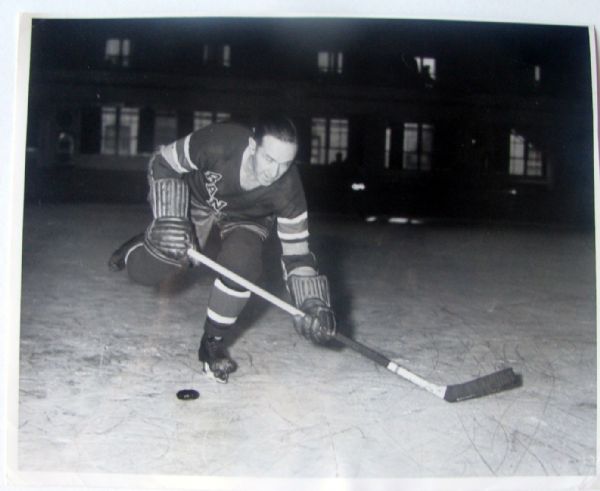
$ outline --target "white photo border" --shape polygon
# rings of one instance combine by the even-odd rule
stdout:
[[[202,16],[243,17],[313,17],[392,18],[437,20],[451,20],[589,26],[592,70],[594,149],[595,227],[596,244],[600,243],[597,191],[599,186],[598,113],[598,66],[597,61],[599,42],[597,31],[600,27],[600,7],[597,0],[456,0],[416,0],[356,2],[336,0],[263,0],[247,0],[240,6],[238,1],[178,0],[176,4],[163,0],[93,0],[78,2],[67,0],[25,0],[18,2],[4,2],[0,19],[0,30],[2,78],[0,94],[0,146],[4,162],[0,167],[0,316],[1,353],[0,402],[0,468],[0,487],[8,489],[85,489],[89,488],[152,489],[290,489],[409,489],[414,490],[449,489],[473,490],[520,489],[527,490],[600,489],[600,479],[596,476],[584,476],[441,479],[436,478],[351,480],[345,479],[265,479],[209,478],[198,476],[146,476],[97,474],[19,473],[14,468],[18,428],[18,360],[21,280],[22,214],[24,185],[25,137],[29,67],[29,47],[31,18],[90,18]],[[600,291],[600,284],[596,274],[596,292]],[[599,259],[596,254],[596,273]]]

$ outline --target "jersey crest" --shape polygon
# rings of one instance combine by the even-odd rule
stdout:
[[[216,195],[218,191],[217,183],[223,178],[222,174],[210,171],[205,171],[204,174],[206,182],[205,181],[205,186],[209,196],[207,203],[211,208],[218,212],[219,212],[226,207],[228,203],[224,201],[217,198]]]

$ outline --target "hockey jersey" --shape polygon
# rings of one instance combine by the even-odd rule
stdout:
[[[234,123],[220,123],[198,130],[168,145],[161,147],[152,160],[150,172],[153,178],[180,176],[187,183],[190,191],[191,217],[197,227],[205,222],[216,223],[224,234],[239,226],[250,228],[265,239],[275,220],[285,262],[286,256],[311,256],[308,245],[308,218],[305,195],[297,168],[293,165],[276,181],[268,186],[262,186],[248,191],[241,188],[240,179],[242,157],[252,133],[248,128]]]

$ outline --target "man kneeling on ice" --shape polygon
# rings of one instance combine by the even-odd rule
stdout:
[[[307,314],[293,318],[296,329],[315,343],[324,344],[335,336],[336,322],[331,306],[327,276],[318,273],[316,258],[309,248],[308,216],[304,192],[297,168],[293,165],[297,150],[297,133],[292,121],[282,115],[269,115],[261,118],[253,130],[231,122],[211,125],[159,149],[150,159],[148,168],[149,200],[154,217],[145,232],[130,239],[114,252],[109,261],[109,267],[116,272],[126,268],[131,280],[144,285],[155,286],[168,276],[189,266],[187,252],[189,248],[204,248],[212,228],[217,227],[220,233],[221,245],[216,262],[251,282],[256,282],[262,272],[262,247],[275,223],[282,248],[281,264],[286,285],[296,306]],[[225,382],[237,366],[228,353],[225,341],[227,332],[235,324],[251,293],[222,275],[215,279],[210,296],[198,355],[204,369],[218,381]]]

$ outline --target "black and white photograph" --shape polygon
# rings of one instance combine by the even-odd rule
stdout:
[[[22,221],[15,358],[14,435],[7,448],[9,473],[21,484],[90,484],[114,477],[169,479],[224,479],[222,486],[244,489],[243,479],[285,480],[292,488],[314,480],[351,483],[378,480],[435,482],[452,478],[512,479],[568,477],[592,485],[597,459],[597,347],[595,223],[596,78],[594,26],[582,24],[336,16],[132,16],[115,18],[32,15],[21,21],[28,38],[22,199],[17,205]]]

